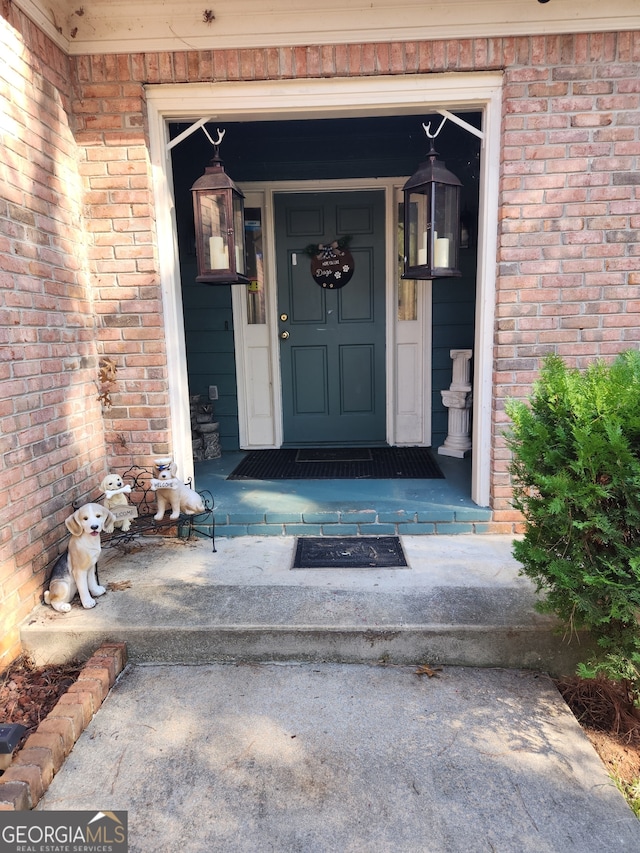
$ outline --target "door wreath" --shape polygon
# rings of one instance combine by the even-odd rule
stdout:
[[[311,273],[314,280],[319,286],[328,289],[338,289],[344,287],[352,278],[354,271],[354,259],[348,248],[351,237],[344,237],[327,244],[309,245],[304,251],[311,256]]]

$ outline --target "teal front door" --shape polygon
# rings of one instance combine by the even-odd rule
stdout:
[[[384,444],[386,436],[385,346],[385,197],[381,191],[276,194],[275,200],[276,250],[284,441],[285,446],[360,445]],[[325,246],[345,238],[352,261],[349,280],[343,286],[341,276],[316,277],[308,247]]]

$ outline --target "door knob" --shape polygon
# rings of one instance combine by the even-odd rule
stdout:
[[[281,332],[279,336],[282,340],[285,340],[289,338],[291,336],[290,335],[289,331],[285,330]]]

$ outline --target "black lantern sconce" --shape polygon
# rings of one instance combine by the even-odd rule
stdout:
[[[461,182],[438,158],[433,141],[444,125],[446,117],[434,135],[429,132],[430,125],[422,125],[431,144],[426,159],[404,186],[404,260],[403,279],[433,279],[460,276],[458,261],[460,242],[460,198]]]
[[[214,156],[204,175],[195,182],[191,189],[193,195],[197,266],[198,272],[196,281],[214,284],[248,284],[250,280],[246,276],[244,217],[244,195],[225,172],[219,153],[219,147],[226,131],[219,131],[216,143],[209,137],[214,147]]]

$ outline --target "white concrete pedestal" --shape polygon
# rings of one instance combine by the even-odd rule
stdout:
[[[471,411],[472,401],[472,387],[470,378],[471,362],[473,351],[470,349],[450,350],[450,356],[453,362],[452,377],[452,382],[449,389],[441,391],[443,405],[448,408],[448,434],[443,445],[438,448],[438,454],[462,458],[471,450],[472,444],[470,434]]]

